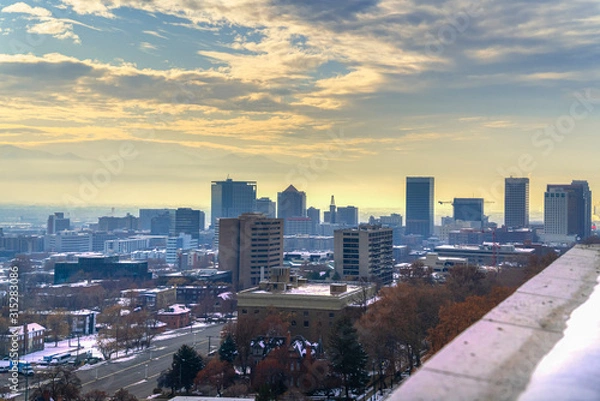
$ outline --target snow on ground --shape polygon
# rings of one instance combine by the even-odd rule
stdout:
[[[23,360],[34,363],[38,363],[42,361],[44,356],[48,356],[56,354],[68,353],[77,354],[77,346],[78,342],[76,338],[70,340],[70,346],[69,344],[69,340],[65,340],[59,341],[56,347],[54,342],[45,344],[45,349],[43,350],[24,355],[20,358]],[[96,347],[96,335],[92,335],[88,336],[80,337],[79,342],[80,348],[78,353],[84,353],[88,351],[92,351],[92,355],[95,356],[101,357],[101,354]]]
[[[33,363],[38,363],[43,361],[43,357],[58,354],[66,353],[68,352],[74,355],[84,353],[88,351],[92,351],[92,356],[102,358],[102,354],[98,349],[96,343],[97,335],[81,336],[79,340],[80,349],[77,352],[78,339],[74,338],[70,340],[70,347],[69,340],[65,340],[59,341],[56,347],[54,342],[46,343],[44,350],[35,352],[22,356],[21,359]],[[194,322],[191,330],[189,326],[185,329],[170,330],[156,336],[153,341],[159,341],[173,338],[187,334],[191,331],[198,331],[198,330],[212,325],[209,323]],[[119,353],[119,356],[116,360],[113,355],[113,361],[122,361],[129,360],[136,356],[137,350],[132,356],[132,350],[126,356],[123,351]]]
[[[135,354],[117,358],[118,359],[112,359],[110,360],[114,363],[119,363],[129,361],[135,359],[138,355],[136,352]]]

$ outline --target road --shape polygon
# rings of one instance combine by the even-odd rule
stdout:
[[[85,367],[77,371],[77,375],[82,381],[82,394],[95,389],[102,390],[112,395],[117,389],[124,388],[141,400],[152,394],[153,389],[157,387],[157,378],[163,370],[168,369],[172,362],[172,356],[182,344],[192,345],[203,357],[207,355],[208,351],[209,335],[212,350],[216,350],[219,345],[221,331],[224,325],[218,324],[206,327],[194,328],[192,332],[189,328],[178,330],[173,337],[155,342],[149,349],[135,355],[101,363],[96,365]]]
[[[210,348],[214,351],[218,348],[220,341],[220,332],[225,324],[217,324],[205,327],[187,328],[166,333],[165,339],[154,341],[150,348],[142,352],[99,363],[95,365],[86,365],[75,372],[81,380],[82,386],[81,395],[95,389],[106,391],[111,395],[121,388],[125,388],[139,399],[144,399],[152,394],[153,389],[157,387],[157,378],[163,370],[168,369],[172,362],[172,356],[182,344],[192,345],[204,358],[208,354],[210,341]],[[12,399],[15,401],[24,401],[25,377],[19,375],[19,394]],[[27,379],[31,391],[39,385],[40,376],[36,375]],[[8,379],[8,373],[1,377]]]

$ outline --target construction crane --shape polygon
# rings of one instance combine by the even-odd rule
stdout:
[[[449,204],[453,205],[454,203],[454,201],[438,201],[438,202],[440,205],[445,204]],[[482,203],[495,203],[495,201],[485,201]]]

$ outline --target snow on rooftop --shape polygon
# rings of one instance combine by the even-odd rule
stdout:
[[[324,284],[308,283],[299,286],[290,288],[284,292],[276,292],[277,294],[298,295],[307,295],[330,296],[334,296],[338,294],[331,295],[330,283]],[[341,294],[355,291],[361,288],[361,287],[357,285],[347,284],[347,291]],[[276,293],[270,291],[260,290],[256,290],[251,293],[258,294],[263,294]]]
[[[557,400],[600,400],[600,382],[598,375],[600,368],[600,315],[598,311],[600,307],[600,278],[599,276],[593,292],[586,302],[578,307],[571,315],[567,323],[567,327],[564,332],[564,336],[540,362],[533,372],[529,385],[518,401]]]
[[[190,309],[181,304],[175,304],[170,306],[167,309],[159,311],[160,316],[161,315],[174,315],[179,314],[186,313],[190,312]]]

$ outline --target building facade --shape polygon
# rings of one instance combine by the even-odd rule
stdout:
[[[327,344],[331,328],[336,319],[349,308],[366,305],[367,301],[375,295],[375,285],[368,283],[362,285],[346,283],[327,284],[323,283],[310,283],[290,274],[289,268],[280,268],[272,272],[270,281],[264,281],[259,288],[253,288],[238,293],[238,317],[249,317],[260,320],[265,318],[274,310],[289,318],[289,329],[292,336],[300,335],[311,341],[322,341]]]
[[[529,226],[529,178],[515,178],[511,177],[505,179],[505,188],[504,211],[505,226],[509,228],[525,228]]]
[[[200,230],[204,230],[205,220],[204,212],[188,208],[178,208],[175,212],[175,231],[173,234],[177,237],[180,233],[189,234],[194,239],[198,240]]]
[[[454,198],[453,203],[453,219],[456,221],[475,222],[479,223],[477,228],[481,228],[484,220],[484,202],[483,198]]]
[[[262,197],[256,200],[256,212],[261,213],[270,218],[276,218],[276,203],[267,197]]]
[[[434,177],[406,177],[406,234],[412,234],[421,235],[424,239],[428,238],[433,234],[434,224]]]
[[[345,207],[338,207],[336,213],[336,223],[350,227],[354,227],[358,226],[359,222],[359,217],[358,208],[353,206],[347,206]]]
[[[236,181],[228,178],[224,181],[213,181],[211,185],[211,225],[214,228],[218,218],[236,218],[244,213],[254,212],[256,209],[256,197],[257,185],[255,181]]]
[[[163,208],[161,209],[139,209],[139,230],[151,230],[151,223],[153,218],[165,214],[169,214],[170,209]]]
[[[320,222],[321,224],[320,213],[320,209],[315,208],[311,206],[307,210],[307,217],[311,219],[311,233],[309,233],[315,235],[318,233],[318,229]]]
[[[283,260],[283,219],[273,219],[257,213],[246,213],[237,218],[224,218],[219,220],[219,270],[230,270],[232,274],[232,280],[234,287],[237,291],[257,286],[262,279],[268,279],[271,268],[282,266]]]
[[[544,195],[544,233],[551,241],[554,236],[583,240],[591,235],[592,217],[592,205],[591,193],[587,181],[574,181],[570,184],[562,185],[548,185],[547,190]]]
[[[64,217],[64,212],[55,212],[54,214],[49,216],[47,224],[47,229],[46,234],[55,234],[61,231],[70,230],[70,219]]]
[[[384,285],[391,283],[393,279],[392,275],[393,265],[393,229],[377,226],[361,225],[357,228],[342,229],[334,231],[334,256],[336,272],[345,280],[365,279],[369,281],[377,279]]]
[[[278,193],[277,202],[277,217],[280,218],[285,219],[293,217],[306,217],[306,196],[305,192],[297,190],[293,185],[289,185],[284,191]]]
[[[119,256],[112,256],[110,257],[79,257],[77,263],[69,262],[65,262],[55,263],[54,274],[54,283],[59,284],[81,280],[89,280],[112,279],[128,278],[138,281],[150,280],[152,275],[148,270],[148,262],[141,262],[119,261]]]

